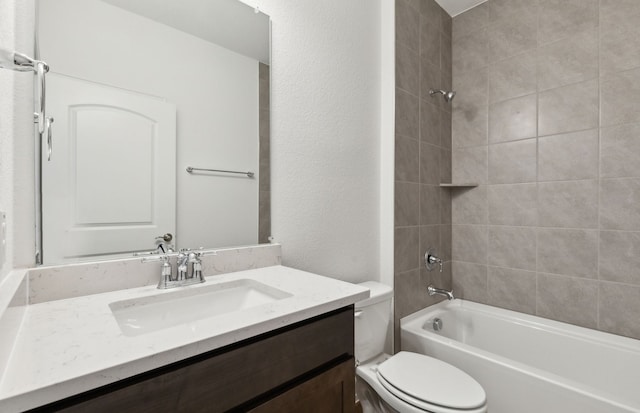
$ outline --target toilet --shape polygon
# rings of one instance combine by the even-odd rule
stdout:
[[[355,304],[355,354],[357,362],[356,375],[356,392],[365,413],[375,412],[424,413],[483,413],[487,411],[487,402],[485,392],[481,385],[465,372],[449,364],[431,357],[417,353],[402,351],[392,356],[384,353],[384,348],[390,321],[392,290],[389,286],[375,282],[367,282],[359,284],[370,289],[370,298]]]

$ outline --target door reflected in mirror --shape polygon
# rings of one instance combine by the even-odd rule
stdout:
[[[213,248],[267,243],[270,234],[269,73],[269,17],[236,0],[38,0],[38,56],[51,66],[47,87],[48,113],[54,119],[52,160],[42,159],[42,258],[45,265],[88,260],[119,258],[158,251],[162,248]],[[168,243],[164,234],[172,234]]]

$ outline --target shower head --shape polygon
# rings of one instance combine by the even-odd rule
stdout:
[[[442,94],[446,102],[451,102],[456,94],[456,92],[454,91],[434,90],[432,88],[429,92],[429,93],[432,97],[435,94]]]

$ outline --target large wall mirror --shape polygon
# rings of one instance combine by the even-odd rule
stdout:
[[[269,113],[270,17],[236,0],[38,0],[37,54],[51,66],[47,79],[47,113],[53,118],[51,158],[45,141],[42,148],[41,262],[46,265],[100,259],[113,259],[151,252],[166,248],[213,248],[266,243],[270,232],[269,211]]]

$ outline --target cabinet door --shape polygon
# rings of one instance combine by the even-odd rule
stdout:
[[[249,411],[253,413],[273,413],[294,412],[317,413],[353,413],[355,409],[355,368],[354,359],[352,358],[314,377]]]

